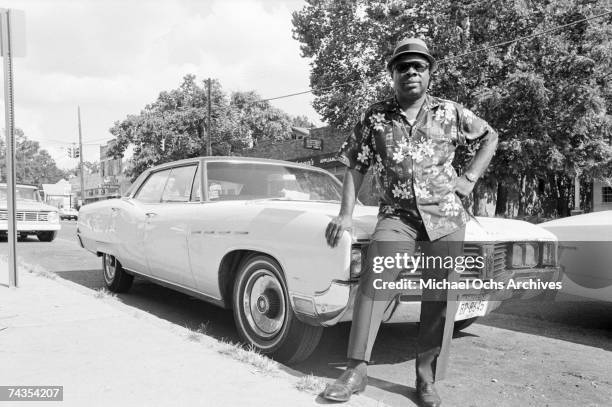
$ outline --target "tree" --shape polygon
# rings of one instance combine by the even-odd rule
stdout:
[[[199,156],[206,143],[205,132],[207,97],[205,85],[200,86],[196,83],[194,75],[186,75],[178,89],[161,92],[156,101],[148,105],[137,115],[128,115],[125,120],[116,122],[110,131],[115,137],[117,141],[108,153],[116,158],[120,156],[130,144],[134,145],[134,164],[129,175],[133,178],[146,169],[154,165],[183,158]],[[222,131],[226,127],[225,123],[220,122],[227,105],[225,101],[218,82],[212,81],[211,97],[212,113],[211,117],[213,127]]]
[[[100,162],[98,161],[83,161],[83,166],[85,170],[85,173],[90,173],[88,174],[96,173],[100,172]],[[68,174],[75,175],[73,176],[78,176],[79,174],[80,169],[78,165],[72,169],[68,170]]]
[[[317,126],[306,116],[302,115],[298,115],[293,118],[291,122],[292,126],[296,127],[309,128],[313,128]]]
[[[383,69],[397,40],[406,36],[420,37],[430,44],[434,54],[441,62],[433,80],[432,93],[461,103],[489,121],[501,133],[498,151],[480,187],[475,192],[476,210],[481,199],[497,197],[497,214],[507,214],[507,200],[515,202],[520,214],[533,213],[548,215],[567,213],[573,177],[578,172],[589,178],[608,179],[612,176],[612,153],[606,139],[610,134],[610,81],[605,79],[611,63],[610,18],[593,20],[531,39],[462,56],[470,51],[535,33],[605,11],[603,0],[556,0],[545,2],[504,0],[464,1],[359,0],[338,2],[310,0],[302,10],[293,14],[294,36],[300,42],[303,55],[312,59],[311,84],[316,97],[314,107],[328,123],[341,128],[350,127],[364,108],[376,100],[390,96],[389,76]],[[472,151],[464,150],[456,161],[460,166],[471,157]]]
[[[18,128],[15,131],[15,173],[17,183],[27,184],[39,186],[44,183],[55,183],[64,178],[66,174],[63,170],[59,169],[53,159],[47,151],[43,149],[41,151],[39,142],[28,139],[22,130]],[[0,139],[0,168],[3,169],[1,177],[1,182],[6,182],[6,151],[6,147],[3,139]]]
[[[267,139],[278,141],[287,139],[291,132],[292,118],[286,113],[281,110],[270,105],[269,101],[262,101],[261,97],[254,91],[246,92],[233,92],[230,98],[230,108],[235,116],[237,128],[240,134],[248,135],[248,137],[255,142]]]
[[[126,119],[116,122],[110,130],[118,142],[108,151],[111,156],[119,157],[130,144],[134,145],[133,161],[126,173],[133,178],[149,167],[170,161],[203,155],[208,135],[207,124],[207,110],[208,100],[206,82],[199,86],[194,75],[186,75],[178,89],[161,92],[156,101],[148,105],[137,115],[128,115]],[[213,80],[211,91],[211,112],[212,130],[211,145],[213,155],[228,155],[237,154],[243,149],[251,146],[259,140],[269,139],[282,140],[290,137],[292,118],[281,110],[273,107],[254,92],[233,92],[228,100],[217,80]]]

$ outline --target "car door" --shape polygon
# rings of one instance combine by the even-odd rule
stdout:
[[[188,248],[188,241],[190,230],[190,221],[194,216],[193,212],[198,210],[200,206],[200,199],[197,193],[193,193],[195,181],[199,188],[198,165],[197,163],[170,168],[159,202],[155,204],[151,204],[146,214],[144,246],[151,276],[189,288],[194,288],[194,281],[190,266]]]
[[[156,211],[160,207],[161,198],[170,170],[155,171],[149,175],[132,198],[124,198],[115,205],[111,206],[112,211],[111,215],[118,239],[117,248],[117,255],[125,268],[140,273],[150,275],[150,269],[145,246],[146,236],[146,226],[149,214]]]

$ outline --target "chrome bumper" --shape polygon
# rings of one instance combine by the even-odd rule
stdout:
[[[324,292],[317,293],[311,297],[295,293],[291,295],[294,311],[299,320],[313,325],[326,326],[332,326],[339,322],[351,321],[354,301],[358,288],[358,280],[340,281],[334,280]],[[418,322],[420,317],[421,298],[421,290],[411,290],[405,294],[399,295],[389,302],[383,317],[383,323],[401,323]],[[506,283],[511,280],[518,281],[527,281],[558,282],[560,277],[559,267],[542,267],[544,268],[520,269],[514,269],[508,270],[496,276],[493,281]],[[489,295],[489,305],[487,309],[487,314],[494,310],[505,300],[512,298],[528,299],[542,294],[543,290],[520,290],[514,289],[484,290],[471,291],[470,294],[480,293]]]
[[[291,294],[293,309],[299,319],[303,322],[314,325],[331,326],[336,324],[342,317],[353,301],[353,292],[358,285],[354,282],[334,280],[325,291],[316,293],[314,296],[307,296],[296,293]]]

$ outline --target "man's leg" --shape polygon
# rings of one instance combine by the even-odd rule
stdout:
[[[374,287],[375,280],[379,279],[383,282],[392,282],[396,281],[403,268],[399,267],[384,268],[383,272],[375,273],[373,269],[374,259],[391,257],[395,259],[398,254],[402,257],[404,253],[411,257],[415,252],[416,240],[420,233],[421,223],[408,223],[396,218],[383,218],[377,225],[372,242],[368,248],[364,271],[360,277],[358,293],[354,305],[352,323],[347,355],[349,359],[360,360],[369,362],[372,350],[385,310],[389,305],[389,301],[400,291],[385,289],[378,289]]]
[[[335,383],[327,387],[324,393],[325,398],[338,401],[347,401],[352,393],[363,390],[366,384],[367,364],[369,362],[373,345],[386,308],[390,300],[397,292],[396,290],[380,289],[374,289],[374,280],[379,279],[385,282],[395,281],[402,268],[394,267],[384,269],[380,274],[373,271],[374,258],[396,257],[398,253],[412,255],[415,249],[415,241],[419,231],[419,224],[415,225],[406,223],[396,218],[383,218],[378,222],[364,262],[364,270],[361,276],[353,310],[352,322],[347,355],[349,360],[346,370]]]
[[[416,367],[417,383],[432,383],[442,378],[437,375],[440,366],[443,372],[447,363],[448,353],[446,349],[452,337],[452,330],[445,332],[445,322],[447,326],[454,323],[454,310],[456,310],[456,303],[447,309],[447,290],[424,289],[421,302],[421,316],[417,344]],[[443,260],[447,255],[455,258],[463,255],[463,241],[465,234],[465,227],[434,242],[430,242],[423,245],[423,254],[431,259],[440,256]],[[428,267],[423,270],[422,280],[435,279],[439,281],[447,279],[449,272],[442,267]],[[440,360],[440,350],[445,343],[444,360]]]

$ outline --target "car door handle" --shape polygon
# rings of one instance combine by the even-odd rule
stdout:
[[[145,213],[145,216],[148,218],[154,217],[158,215],[157,213],[153,212],[147,212],[149,213]]]

